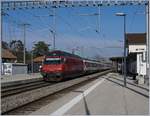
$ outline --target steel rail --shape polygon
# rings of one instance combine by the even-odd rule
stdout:
[[[101,76],[110,72],[112,72],[112,70],[107,70],[105,71],[100,72],[92,74],[91,74],[84,76],[80,77],[82,78],[77,78],[66,81],[65,81],[58,83],[52,83],[50,84],[49,82],[49,85],[44,85],[46,86],[41,85],[41,87],[35,88],[34,86],[28,90],[20,93],[19,92],[11,95],[9,94],[8,96],[2,97],[1,101],[2,113],[4,113],[19,107],[32,102],[53,94],[60,91],[68,88],[73,86],[87,81],[88,80],[94,79],[95,77],[95,79],[100,76]]]
[[[7,88],[2,88],[1,91],[1,96],[2,98],[5,97],[17,94],[25,92],[31,90],[36,89],[47,86],[54,85],[51,83],[46,82],[42,82],[38,81],[40,82],[35,82],[27,84],[26,83],[22,85],[18,86],[11,86]]]

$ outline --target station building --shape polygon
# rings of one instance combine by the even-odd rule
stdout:
[[[127,73],[128,75],[132,75],[134,78],[132,79],[139,79],[139,78],[143,80],[143,81],[147,79],[146,74],[146,33],[127,33],[126,36],[126,44],[127,42],[126,46],[128,50],[126,51],[128,51],[127,60]],[[123,57],[113,57],[109,59],[112,60],[114,69],[117,71],[122,73],[123,71],[122,72],[123,66]]]
[[[142,76],[146,76],[146,33],[130,33],[126,35],[127,40],[128,54],[129,59],[128,60],[131,71],[132,72],[133,72],[133,68],[135,73],[136,71],[137,75]]]

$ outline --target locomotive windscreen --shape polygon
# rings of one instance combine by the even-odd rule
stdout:
[[[47,55],[48,56],[60,56],[62,54],[57,52],[56,52],[52,52]]]
[[[44,62],[44,64],[59,64],[63,63],[63,59],[59,58],[46,58]]]

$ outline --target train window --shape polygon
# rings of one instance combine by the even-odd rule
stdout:
[[[46,58],[44,62],[44,64],[59,64],[63,63],[63,59],[59,58]]]

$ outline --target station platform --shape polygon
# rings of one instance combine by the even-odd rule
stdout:
[[[11,83],[16,82],[29,80],[33,80],[42,78],[41,74],[39,73],[35,73],[31,74],[23,74],[9,75],[2,75],[1,80],[1,84],[7,83]]]
[[[123,76],[116,73],[110,73],[108,74],[103,76],[79,88],[77,88],[66,94],[62,96],[60,94],[60,97],[55,100],[53,98],[53,101],[46,105],[31,113],[30,115],[50,115],[54,116],[67,115],[148,115],[149,113],[149,86],[145,85],[138,85],[134,83],[131,79],[127,78],[127,85],[128,86],[124,87],[123,78]]]

